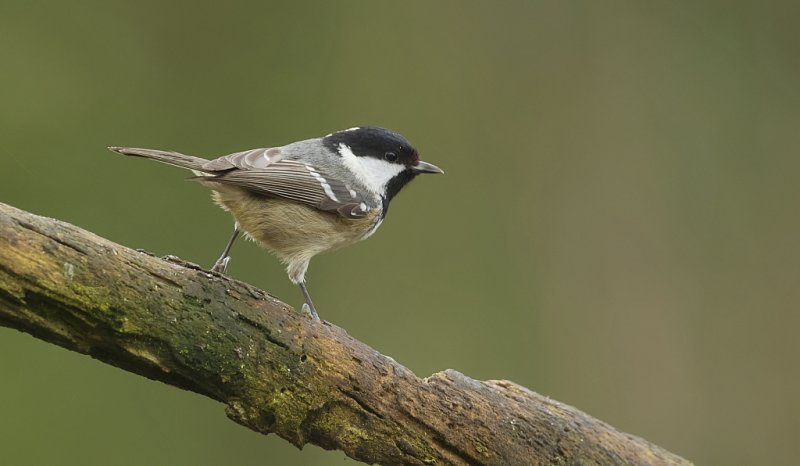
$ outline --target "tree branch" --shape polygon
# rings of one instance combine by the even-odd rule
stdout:
[[[141,375],[208,396],[227,405],[227,417],[257,432],[277,434],[300,448],[306,443],[343,451],[350,457],[368,463],[397,464],[541,465],[558,464],[689,465],[687,461],[637,437],[622,433],[574,408],[541,396],[509,381],[476,381],[450,369],[421,380],[400,364],[350,337],[344,330],[326,322],[314,322],[261,290],[175,259],[164,260],[124,247],[57,220],[40,217],[0,203],[0,324]]]

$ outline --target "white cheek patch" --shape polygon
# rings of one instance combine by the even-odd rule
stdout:
[[[356,177],[361,182],[374,194],[379,196],[383,195],[386,186],[389,181],[406,168],[402,165],[371,157],[357,157],[346,144],[340,143],[338,147],[338,151],[342,158],[344,164]]]

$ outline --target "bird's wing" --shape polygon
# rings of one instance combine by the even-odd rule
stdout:
[[[284,156],[280,148],[261,148],[229,154],[210,161],[203,164],[201,170],[208,173],[216,173],[223,172],[235,169],[260,169],[265,168],[269,165],[283,160]]]
[[[200,169],[211,176],[198,177],[206,180],[240,187],[255,193],[280,197],[306,204],[320,210],[336,213],[345,218],[357,219],[365,217],[371,210],[369,199],[364,193],[360,192],[331,175],[316,167],[299,161],[283,159],[279,149],[257,149],[231,154],[208,162]]]

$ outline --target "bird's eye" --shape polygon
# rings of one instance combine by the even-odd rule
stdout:
[[[397,154],[394,152],[386,152],[384,156],[385,160],[391,162],[396,162],[398,158]]]

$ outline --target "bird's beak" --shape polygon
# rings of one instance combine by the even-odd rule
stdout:
[[[435,165],[423,161],[419,161],[411,167],[411,170],[416,173],[435,173],[442,174],[445,172]]]

